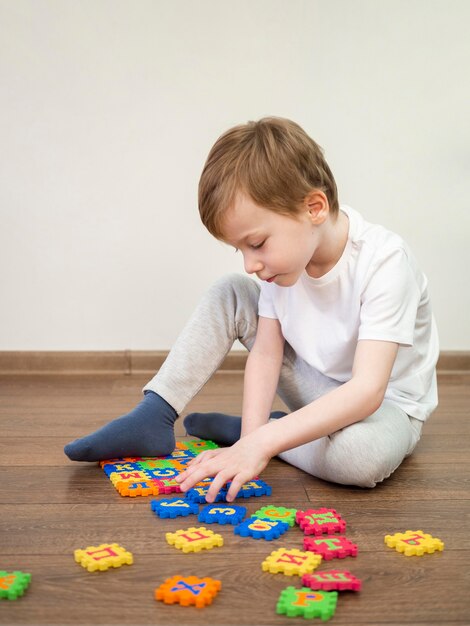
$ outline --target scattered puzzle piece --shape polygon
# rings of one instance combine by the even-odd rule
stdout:
[[[74,551],[74,557],[76,562],[80,564],[90,572],[93,572],[97,570],[104,571],[112,567],[116,568],[126,564],[131,565],[133,562],[133,555],[117,543],[110,544],[106,543],[98,546],[90,546],[84,549],[78,549]]]
[[[282,573],[287,576],[308,574],[312,572],[321,563],[322,559],[321,555],[316,554],[309,552],[304,552],[294,548],[280,548],[274,551],[263,561],[262,566],[263,571],[268,571],[273,574]]]
[[[264,495],[270,496],[272,492],[272,488],[268,485],[261,479],[254,479],[242,485],[236,497],[237,498],[246,498],[254,496],[257,497]],[[225,488],[228,492],[231,482],[227,483]]]
[[[221,587],[221,581],[210,578],[211,577],[199,578],[195,576],[183,577],[176,575],[166,580],[159,588],[155,589],[155,599],[168,604],[178,603],[184,606],[194,605],[200,609],[211,604]]]
[[[166,539],[168,543],[183,551],[184,553],[191,552],[198,552],[204,549],[211,549],[215,547],[223,546],[224,542],[222,536],[204,527],[192,527],[185,530],[178,530],[173,533],[166,533]]]
[[[396,533],[393,535],[386,535],[384,541],[389,547],[394,548],[399,552],[404,553],[407,557],[412,555],[421,556],[425,553],[432,553],[444,550],[444,544],[441,540],[423,532],[422,530],[413,531],[408,530],[404,533]]]
[[[198,514],[199,510],[198,504],[181,498],[166,498],[159,500],[152,500],[151,505],[152,510],[159,518],[175,518],[179,516],[187,516],[191,514]]]
[[[358,549],[357,545],[353,543],[344,536],[336,536],[316,538],[306,536],[304,539],[304,549],[321,555],[326,561],[335,558],[344,558],[348,556],[357,556]]]
[[[312,618],[319,617],[325,621],[331,618],[335,614],[338,592],[314,591],[307,587],[297,588],[290,586],[281,592],[276,608],[276,613],[286,615],[289,617],[297,617]]]
[[[319,590],[330,591],[335,590],[342,591],[347,590],[356,591],[360,591],[362,585],[362,581],[346,570],[330,570],[328,571],[308,573],[302,576],[302,585],[310,588],[314,590]]]
[[[285,522],[266,519],[262,519],[254,517],[250,517],[234,528],[234,534],[237,534],[243,537],[247,537],[251,536],[255,539],[264,539],[269,541],[277,538],[283,534],[289,529],[289,525]]]
[[[11,600],[16,600],[18,597],[23,596],[31,581],[31,574],[18,571],[9,572],[5,571],[0,571],[0,598]]]
[[[199,485],[201,486],[196,486],[188,490],[185,495],[186,499],[199,503],[203,503],[206,502],[206,498],[210,485]],[[215,502],[225,501],[226,493],[227,493],[225,489],[221,489],[216,496]]]
[[[296,521],[299,525],[306,535],[313,534],[317,536],[324,534],[344,533],[346,529],[346,522],[342,519],[340,514],[335,509],[321,508],[319,509],[309,509],[305,511],[297,511],[296,517]]]
[[[198,521],[205,523],[216,523],[224,525],[227,524],[238,524],[242,521],[246,514],[246,507],[236,505],[214,504],[208,504],[199,514]]]
[[[255,512],[252,516],[286,522],[289,526],[293,526],[295,522],[297,509],[292,508],[288,508],[280,506],[265,506]]]

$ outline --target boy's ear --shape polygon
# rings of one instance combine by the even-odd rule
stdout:
[[[323,191],[315,189],[308,194],[304,200],[304,207],[310,218],[312,224],[318,225],[323,223],[327,219],[329,212],[329,203],[327,198]]]

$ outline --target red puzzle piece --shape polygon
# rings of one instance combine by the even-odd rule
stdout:
[[[346,529],[346,522],[342,519],[340,514],[335,509],[323,508],[318,509],[309,509],[305,511],[297,511],[296,516],[296,521],[307,536],[313,534],[317,536],[324,534],[344,533]]]
[[[302,585],[309,587],[313,590],[323,590],[327,591],[336,590],[342,591],[346,590],[359,591],[362,585],[362,581],[346,570],[330,570],[321,572],[304,574],[302,577]]]
[[[335,558],[344,558],[348,556],[357,556],[358,549],[357,545],[353,543],[343,536],[328,537],[320,538],[315,538],[306,536],[308,537],[304,537],[304,549],[321,555],[326,561]]]

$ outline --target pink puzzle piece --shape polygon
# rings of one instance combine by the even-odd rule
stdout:
[[[353,543],[344,536],[334,536],[318,538],[308,537],[304,537],[304,549],[321,555],[326,560],[330,560],[334,558],[344,558],[348,556],[357,556],[358,549],[357,545]]]

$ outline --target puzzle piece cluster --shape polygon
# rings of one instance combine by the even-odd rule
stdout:
[[[421,556],[425,553],[432,553],[444,550],[444,544],[441,540],[423,532],[422,530],[413,531],[408,530],[404,533],[396,533],[393,535],[386,535],[384,541],[389,547],[394,548],[399,552],[403,553],[407,556]]]
[[[101,466],[113,485],[121,496],[133,497],[175,493],[180,493],[181,489],[174,479],[182,471],[186,468],[187,464],[201,452],[208,449],[214,449],[218,447],[214,442],[202,440],[198,441],[178,442],[173,453],[164,457],[130,457],[100,461]]]
[[[31,574],[18,571],[9,572],[1,570],[0,573],[0,599],[16,600],[18,597],[23,596],[31,581]]]
[[[221,587],[221,581],[210,578],[211,577],[199,578],[195,576],[183,577],[176,575],[166,580],[159,588],[155,589],[155,599],[163,602],[167,604],[179,603],[183,606],[195,605],[196,607],[201,608],[211,604]]]
[[[133,555],[117,543],[109,544],[105,543],[98,546],[90,546],[84,549],[78,549],[74,551],[74,557],[76,562],[80,564],[90,572],[98,571],[104,571],[112,567],[116,568],[126,564],[131,565],[133,562]]]

